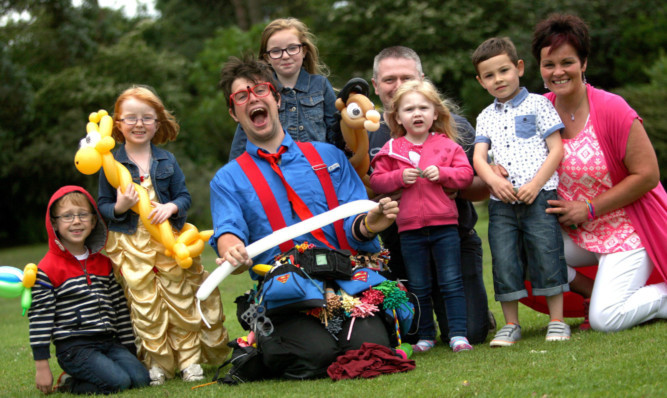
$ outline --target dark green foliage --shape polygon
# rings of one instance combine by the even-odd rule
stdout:
[[[186,144],[188,155],[203,160],[208,160],[211,164],[219,166],[227,161],[229,151],[236,127],[236,124],[230,116],[222,91],[218,88],[220,69],[230,56],[239,56],[247,51],[254,54],[258,52],[260,36],[264,25],[256,25],[246,32],[241,31],[238,27],[234,26],[218,29],[205,43],[204,47],[193,64],[192,72],[189,78],[193,91],[197,93],[197,105],[190,110],[187,121],[183,125],[193,134]]]
[[[64,184],[81,184],[97,195],[97,176],[84,176],[73,167],[73,156],[84,133],[88,113],[103,108],[111,112],[117,94],[132,84],[146,84],[152,86],[181,123],[181,134],[165,148],[175,153],[185,172],[194,203],[188,219],[203,229],[210,225],[208,182],[217,169],[226,162],[235,127],[217,85],[220,69],[229,56],[250,52],[256,54],[262,29],[272,18],[292,16],[302,19],[316,36],[321,59],[330,68],[333,87],[341,87],[352,77],[372,78],[372,58],[384,47],[400,44],[412,47],[421,55],[425,74],[459,105],[470,121],[492,100],[475,80],[469,55],[482,40],[495,35],[511,37],[527,67],[521,82],[534,92],[544,92],[538,68],[529,48],[534,23],[555,11],[576,13],[590,24],[593,51],[588,61],[587,80],[596,86],[622,94],[643,118],[666,178],[667,149],[664,113],[665,62],[659,51],[667,47],[667,3],[660,1],[563,0],[556,2],[505,0],[462,1],[410,0],[345,1],[325,0],[256,0],[212,1],[156,0],[156,8],[160,14],[155,20],[142,15],[130,19],[118,11],[99,7],[97,0],[85,0],[76,8],[70,0],[28,1],[0,1],[0,17],[27,10],[30,20],[7,20],[0,28],[0,198],[0,246],[43,240],[44,207],[51,193]]]

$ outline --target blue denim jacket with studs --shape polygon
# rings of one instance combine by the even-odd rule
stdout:
[[[179,230],[185,225],[187,212],[191,205],[191,197],[185,183],[185,177],[173,154],[151,144],[152,160],[150,167],[150,176],[159,202],[163,204],[169,202],[174,203],[178,208],[178,212],[169,219],[171,226]],[[120,215],[114,215],[114,207],[116,202],[117,190],[110,185],[103,171],[99,172],[98,204],[100,212],[107,223],[109,230],[122,233],[133,234],[137,231],[137,225],[140,220],[139,215],[132,210]],[[128,157],[124,145],[120,145],[114,153],[114,158],[128,169],[135,183],[140,184],[140,172],[138,168]]]

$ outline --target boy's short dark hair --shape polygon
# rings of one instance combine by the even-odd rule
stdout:
[[[519,60],[516,49],[512,41],[507,37],[493,37],[486,40],[481,44],[477,48],[472,55],[472,62],[478,74],[478,65],[483,62],[493,57],[503,54],[507,54],[513,64],[518,66],[518,60]]]
[[[277,85],[275,80],[273,71],[268,63],[257,59],[251,53],[247,53],[241,58],[231,56],[221,69],[220,78],[218,86],[223,91],[228,108],[234,110],[234,104],[229,100],[232,93],[232,86],[234,81],[239,78],[244,78],[255,83],[260,82],[269,82],[277,89]],[[277,102],[279,94],[275,91],[272,92]]]

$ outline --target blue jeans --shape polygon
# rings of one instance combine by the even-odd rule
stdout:
[[[125,347],[114,341],[106,340],[97,342],[87,342],[83,344],[74,345],[59,353],[57,359],[62,369],[73,378],[72,387],[72,393],[79,394],[111,394],[131,388],[143,387],[150,384],[149,373],[143,364]]]
[[[462,279],[461,266],[460,240],[457,226],[433,226],[415,230],[405,231],[400,233],[401,246],[408,279],[407,284],[410,291],[416,295],[421,309],[421,315],[419,319],[419,339],[435,340],[436,332],[433,317],[432,294],[432,280],[436,280],[446,308],[450,337],[467,335],[466,318],[466,305]],[[431,274],[430,260],[432,254],[435,266],[435,275]]]
[[[524,284],[527,274],[531,282],[534,295],[553,296],[568,291],[567,274],[561,229],[556,215],[544,212],[549,206],[546,200],[557,199],[556,190],[540,191],[534,202],[530,205],[522,204],[509,204],[495,200],[489,200],[489,241],[492,257],[494,287],[496,301],[504,302],[518,300],[528,295]]]

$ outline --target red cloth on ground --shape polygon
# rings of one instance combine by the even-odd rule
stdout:
[[[387,347],[373,343],[363,343],[360,349],[356,350],[349,350],[344,354],[339,356],[336,361],[328,367],[327,372],[330,378],[334,380],[352,379],[357,377],[366,378],[372,378],[384,374],[397,373],[411,370],[416,367],[414,360],[404,359],[396,355],[394,351]]]

